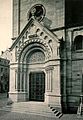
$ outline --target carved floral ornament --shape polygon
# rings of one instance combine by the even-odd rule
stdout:
[[[45,61],[45,57],[43,53],[43,52],[38,50],[38,51],[33,52],[29,57],[28,55],[28,63],[32,63],[43,62]]]
[[[49,66],[48,66],[44,69],[47,71],[53,70],[54,68],[55,67],[51,65]]]

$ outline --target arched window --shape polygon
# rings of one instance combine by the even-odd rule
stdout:
[[[79,50],[83,49],[83,36],[81,35],[79,35],[75,37],[74,44],[75,50]]]

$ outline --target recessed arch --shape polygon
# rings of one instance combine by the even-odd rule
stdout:
[[[28,62],[26,63],[40,63],[45,61],[45,56],[42,50],[38,49],[33,49],[28,56],[26,61]]]
[[[45,45],[39,42],[36,41],[34,42],[35,41],[31,42],[25,45],[21,51],[19,55],[19,70],[22,71],[22,74],[23,72],[22,77],[23,75],[24,73],[24,78],[26,75],[26,81],[25,79],[26,83],[25,88],[28,92],[29,90],[28,98],[31,102],[31,100],[39,101],[43,101],[44,103],[45,97],[44,99],[45,87],[45,74],[46,74],[44,69],[45,63],[45,59],[48,55],[49,53]],[[36,91],[35,93],[34,97],[31,95],[34,93],[34,89],[36,90],[35,88],[36,87],[38,92],[41,88],[41,91],[37,93]],[[32,60],[35,54],[36,56],[37,54],[37,60],[35,57],[35,61]],[[34,87],[33,86],[33,90],[31,93],[31,89],[33,85],[32,83],[34,82],[35,87]],[[32,79],[32,76],[36,76],[34,77]],[[35,84],[37,84],[39,85],[35,85]],[[20,79],[20,74],[19,77]],[[38,58],[39,56],[39,60]],[[35,100],[34,98],[35,96]]]
[[[27,61],[27,57],[28,59],[31,54],[32,53],[36,51],[41,51],[44,55],[45,57],[45,51],[41,48],[37,47],[36,49],[36,47],[31,49],[24,55],[23,61],[21,62],[26,62]]]
[[[29,55],[29,53],[32,49],[36,50],[34,49],[40,49],[45,55],[45,59],[49,58],[47,59],[49,59],[50,55],[51,56],[49,47],[44,43],[44,44],[40,41],[41,42],[37,41],[32,41],[32,42],[25,44],[26,45],[22,48],[21,49],[20,53],[19,54],[18,62],[21,62],[25,60],[25,57],[28,53]]]
[[[75,50],[79,50],[83,49],[83,35],[79,35],[75,37],[74,42],[74,46]]]

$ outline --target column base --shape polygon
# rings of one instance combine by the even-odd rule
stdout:
[[[17,92],[9,92],[9,97],[12,101],[17,102],[25,102],[27,99],[27,94],[29,93],[25,92],[21,92],[15,91]]]
[[[50,106],[57,107],[61,108],[61,95],[48,94],[45,94],[45,102]]]

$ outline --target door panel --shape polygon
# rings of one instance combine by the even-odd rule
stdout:
[[[31,72],[29,76],[29,99],[35,101],[44,101],[45,85],[45,76],[44,72]]]

